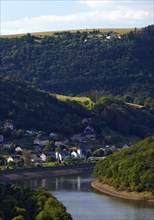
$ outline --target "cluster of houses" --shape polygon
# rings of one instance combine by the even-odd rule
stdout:
[[[33,163],[38,164],[44,162],[56,161],[61,162],[66,160],[69,158],[91,158],[92,154],[92,152],[90,148],[87,144],[87,140],[91,140],[94,144],[95,143],[96,137],[96,133],[92,126],[91,125],[91,119],[89,118],[84,118],[81,123],[85,125],[85,128],[82,133],[75,134],[71,137],[70,142],[77,146],[74,150],[70,150],[69,147],[65,147],[68,143],[68,139],[63,141],[59,138],[57,133],[53,132],[52,132],[48,135],[42,135],[41,132],[37,131],[33,129],[25,130],[25,135],[32,136],[33,143],[29,144],[25,144],[25,146],[24,147],[13,145],[14,153],[8,157],[5,163],[13,162],[16,164],[23,158],[24,160],[24,154],[25,150],[30,152],[29,156],[29,160]],[[3,125],[3,128],[8,128],[12,130],[14,129],[14,126],[12,121],[6,120]],[[0,134],[0,143],[4,148],[5,149],[9,148],[10,144],[11,143],[6,143],[2,134]],[[101,149],[104,150],[109,149],[114,150],[120,150],[121,148],[114,146],[107,146]],[[46,150],[43,148],[49,144],[51,140],[54,145],[51,149],[53,150]],[[128,145],[124,145],[123,148],[125,148],[129,147]]]
[[[119,33],[112,31],[107,31],[109,32],[104,32],[100,35],[98,36],[100,37],[96,36],[92,36],[94,37],[87,36],[84,41],[86,42],[90,42],[97,41],[100,39],[107,40],[117,39],[121,39],[121,38],[120,34],[119,37],[117,34]]]
[[[75,37],[73,36],[78,34],[79,36],[83,36],[84,42],[94,42],[100,40],[100,39],[107,40],[115,39],[116,38],[121,39],[121,36],[118,34],[119,33],[112,30],[111,30],[104,32],[99,31],[101,30],[96,30],[90,31],[86,30],[88,31],[82,31],[84,32],[77,31],[76,33],[72,33],[68,31],[64,32],[60,33],[62,32],[55,32],[55,35],[62,36],[62,35],[66,35],[68,39],[72,39]]]
[[[24,154],[21,154],[26,150],[28,149],[32,152],[29,154],[29,158],[32,163],[37,164],[44,162],[48,162],[55,161],[62,162],[70,158],[76,159],[80,158],[84,159],[88,158],[91,160],[95,158],[92,156],[92,152],[90,148],[85,144],[84,144],[76,149],[77,150],[70,150],[66,148],[65,147],[62,142],[55,142],[55,146],[63,147],[60,150],[56,151],[42,151],[42,147],[44,147],[43,143],[40,139],[40,144],[34,144],[28,147],[22,148],[18,146],[15,146],[15,150],[17,154],[18,155],[10,155],[7,159],[7,163],[11,162],[15,162],[16,165],[20,160],[22,158],[24,158]],[[123,147],[112,146],[108,146],[108,145],[104,148],[99,148],[104,151],[107,149],[114,150],[118,150],[125,149],[129,147],[126,143]],[[19,153],[20,151],[20,155],[19,157]],[[34,143],[36,140],[35,138]]]
[[[61,150],[55,151],[42,151],[43,146],[44,147],[43,143],[40,139],[40,144],[34,144],[28,147],[20,148],[22,147],[17,146],[16,145],[15,150],[18,156],[10,155],[7,159],[7,163],[11,162],[15,162],[16,164],[22,158],[24,158],[24,154],[23,152],[28,149],[32,152],[29,155],[29,157],[30,161],[36,164],[38,164],[44,162],[56,161],[61,162],[66,160],[69,158],[85,158],[88,156],[86,155],[87,149],[91,154],[91,149],[86,145],[81,146],[79,147],[75,150],[71,150],[67,149],[64,145],[60,145],[58,146],[63,148],[58,148]],[[57,142],[57,140],[55,143],[56,146]],[[34,143],[36,140],[35,138]],[[20,157],[19,155],[20,153]]]
[[[29,151],[31,152],[29,156],[31,162],[36,163],[46,162],[53,161],[64,161],[69,158],[87,158],[87,150],[91,155],[91,150],[87,145],[85,140],[89,138],[90,139],[95,140],[96,136],[96,134],[93,128],[89,126],[90,119],[83,119],[82,123],[85,124],[85,128],[83,132],[79,134],[74,135],[71,139],[72,142],[78,142],[80,147],[77,147],[76,150],[71,150],[65,146],[68,141],[69,140],[62,141],[58,139],[60,139],[56,133],[52,132],[48,135],[41,135],[41,134],[40,130],[39,132],[33,129],[25,130],[25,137],[26,135],[30,136],[35,137],[32,144],[27,144],[26,143],[24,147],[13,145],[14,151],[15,153],[7,158],[6,164],[10,162],[14,162],[15,164],[21,160],[22,157],[24,160],[24,151]],[[8,120],[3,123],[3,128],[7,128],[13,131],[14,127],[13,122],[9,120]],[[0,133],[0,144],[5,148],[3,149],[11,147],[10,146],[10,142],[6,143],[4,140],[4,136]],[[54,149],[53,151],[46,151],[43,149],[46,145],[50,143],[51,139],[53,143],[54,141]],[[79,137],[80,138],[75,138],[75,137]],[[57,148],[59,150],[55,150]]]

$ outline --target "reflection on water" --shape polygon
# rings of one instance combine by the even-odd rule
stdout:
[[[96,191],[91,188],[91,182],[95,179],[91,175],[87,174],[88,175],[77,175],[54,177],[50,177],[46,178],[20,181],[18,184],[25,188],[29,187],[29,188],[33,189],[39,186],[42,186],[46,188],[61,201],[67,208],[68,212],[70,212],[74,220],[154,220],[154,208],[152,203],[137,201],[132,201],[114,197],[96,192]]]
[[[52,191],[60,191],[66,189],[64,190],[75,191],[91,191],[91,188],[90,183],[95,180],[94,179],[93,177],[88,175],[88,177],[84,176],[81,177],[80,175],[74,175],[69,176],[63,176],[51,178],[50,177],[46,178],[28,180],[20,181],[15,182],[19,184],[24,188],[29,188],[34,189],[40,186],[44,187]]]

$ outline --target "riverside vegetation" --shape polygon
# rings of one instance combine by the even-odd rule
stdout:
[[[141,192],[146,191],[151,193],[151,195],[154,195],[154,164],[153,160],[154,156],[154,136],[151,136],[140,142],[132,146],[128,149],[121,151],[109,156],[106,159],[98,161],[94,169],[94,174],[96,178],[98,178],[99,182],[111,185],[112,186],[119,190],[125,190],[129,192],[134,191]]]
[[[71,220],[71,214],[67,213],[66,209],[62,203],[57,200],[54,196],[44,188],[40,187],[35,190],[25,189],[21,189],[19,186],[0,183],[0,219],[3,220],[55,220],[59,219],[64,220]]]

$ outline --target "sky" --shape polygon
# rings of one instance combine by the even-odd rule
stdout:
[[[0,35],[11,34],[25,33],[40,32],[50,31],[65,30],[73,30],[93,28],[127,28],[144,27],[150,25],[154,23],[154,0],[43,0],[0,0],[0,10],[1,14],[0,25]]]

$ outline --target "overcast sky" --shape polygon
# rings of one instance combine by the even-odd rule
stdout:
[[[46,1],[38,0],[0,0],[1,8],[1,34],[29,33],[34,32],[46,31],[63,30],[81,29],[92,28],[104,28],[109,27],[113,28],[122,27],[126,28],[133,27],[144,27],[153,24],[154,16],[153,12],[154,8],[154,0],[50,0]]]

